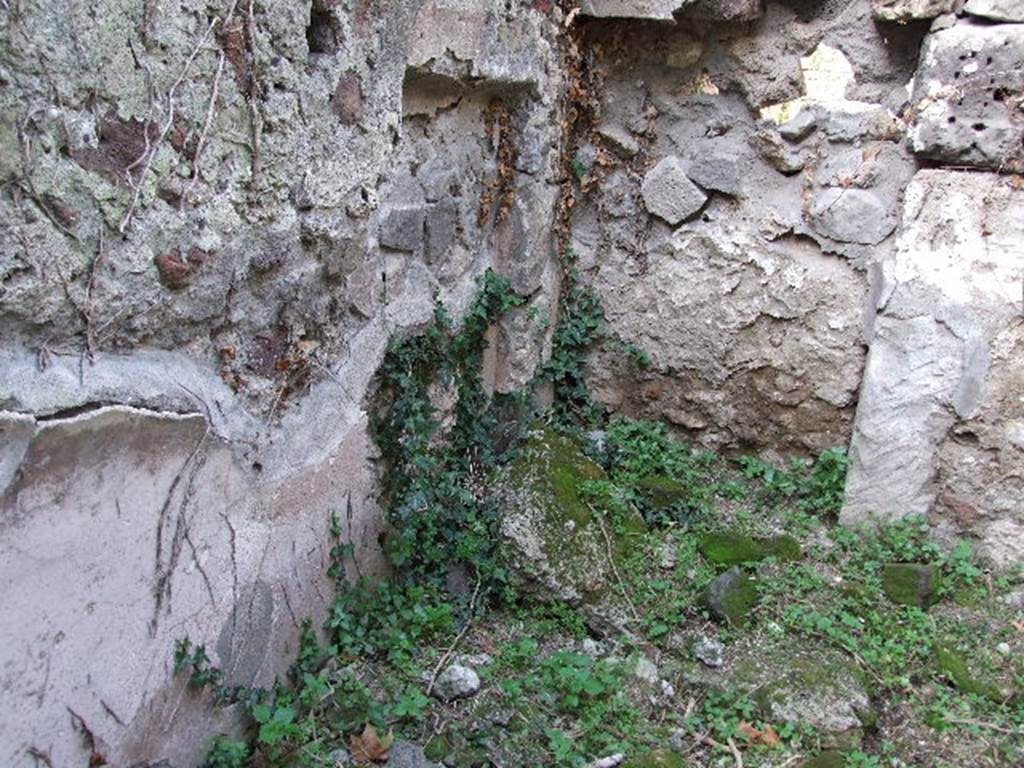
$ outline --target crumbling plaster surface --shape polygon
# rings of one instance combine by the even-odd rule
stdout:
[[[440,299],[457,321],[474,296],[477,279],[488,267],[506,275],[529,302],[493,328],[488,387],[504,392],[525,386],[549,347],[550,327],[531,318],[554,315],[559,273],[549,237],[557,187],[560,97],[556,13],[487,0],[128,3],[112,0],[64,5],[32,0],[0,8],[0,181],[0,534],[0,701],[10,716],[0,721],[0,764],[34,766],[33,749],[64,766],[89,760],[84,728],[113,766],[168,759],[176,767],[197,764],[212,733],[233,728],[233,712],[218,714],[172,674],[174,641],[189,636],[241,683],[268,684],[291,663],[303,618],[322,619],[333,592],[327,576],[332,511],[355,548],[348,575],[381,573],[383,528],[366,409],[389,341],[427,325]]]
[[[958,4],[848,1],[814,7],[769,3],[761,19],[746,25],[715,25],[684,12],[677,27],[600,20],[590,25],[598,103],[592,134],[575,156],[587,197],[574,213],[573,247],[582,275],[601,293],[612,338],[591,358],[590,377],[596,396],[614,412],[663,419],[704,445],[717,449],[807,454],[850,443],[852,463],[842,520],[852,524],[924,514],[947,533],[972,536],[997,563],[1019,562],[1022,553],[1020,376],[1012,360],[1020,351],[1022,268],[1019,183],[1022,143],[1020,24],[991,22],[1003,12],[985,5],[986,23]],[[652,364],[645,369],[623,352],[623,342],[647,353]],[[922,163],[951,165],[947,170],[920,170]]]
[[[4,764],[19,765],[25,744],[49,755],[54,764],[79,764],[84,726],[104,745],[101,751],[112,765],[130,765],[161,755],[176,764],[191,764],[211,727],[232,729],[231,712],[210,716],[209,702],[186,691],[172,675],[174,642],[185,635],[206,642],[234,684],[269,685],[280,672],[280,649],[295,653],[301,619],[322,614],[332,592],[325,574],[330,541],[329,519],[313,510],[338,508],[350,538],[361,545],[364,567],[375,572],[367,548],[375,548],[379,525],[372,493],[374,475],[361,424],[318,465],[278,483],[254,484],[222,440],[211,431],[204,416],[120,406],[105,406],[74,416],[37,420],[22,442],[24,448],[16,478],[6,487],[0,508],[0,581],[4,586],[5,635],[1,693],[12,705],[4,724]],[[0,423],[25,423],[4,413]]]

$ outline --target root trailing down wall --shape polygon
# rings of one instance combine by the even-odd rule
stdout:
[[[556,238],[565,202],[579,277],[601,295],[611,331],[651,356],[650,369],[630,367],[620,344],[603,344],[590,358],[590,386],[612,412],[657,417],[710,448],[802,454],[853,441],[845,521],[919,513],[978,538],[1002,561],[1021,558],[1024,428],[1020,411],[1024,205],[1015,174],[1022,171],[1024,20],[1011,3],[946,1],[593,0],[582,3],[473,0],[315,0],[311,3],[20,0],[0,7],[0,323],[0,703],[0,762],[22,768],[44,753],[58,766],[87,759],[86,734],[114,766],[165,758],[175,765],[193,765],[209,732],[229,727],[171,676],[173,642],[186,635],[206,644],[234,683],[268,683],[288,665],[303,617],[320,617],[328,599],[329,511],[357,547],[352,572],[378,573],[383,532],[365,400],[390,339],[425,326],[438,296],[458,318],[488,266],[507,276],[527,302],[489,333],[488,388],[508,392],[526,387],[549,351],[562,276]],[[592,111],[566,111],[568,34],[581,52]],[[564,157],[563,124],[575,118],[574,157]]]

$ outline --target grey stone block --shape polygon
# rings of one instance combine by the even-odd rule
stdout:
[[[1017,0],[968,0],[962,10],[968,14],[996,21],[1007,22],[1024,22],[1024,4]]]
[[[425,217],[426,257],[429,264],[436,264],[442,262],[449,252],[456,239],[458,210],[456,204],[450,198],[439,202],[428,209]]]
[[[912,98],[913,121],[909,133],[913,150],[920,155],[943,163],[999,169],[1010,173],[1024,169],[1021,147],[1024,140],[1024,122],[1019,113],[1019,101],[1014,98],[1024,87],[1024,24],[978,25],[961,22],[954,26],[929,35],[924,44]]]
[[[604,18],[631,18],[665,20],[669,21],[673,19],[673,13],[694,1],[692,0],[584,0],[581,6],[582,15]]]
[[[425,211],[423,205],[399,205],[391,208],[383,215],[378,236],[379,241],[382,246],[395,250],[412,252],[418,250],[422,244],[424,235]]]
[[[875,18],[884,21],[898,21],[903,22],[912,20],[931,19],[953,11],[956,5],[956,0],[872,0],[872,13]]]
[[[665,158],[647,173],[641,187],[641,193],[647,210],[672,225],[677,225],[700,210],[708,197],[687,176],[682,162],[677,156],[670,156]]]

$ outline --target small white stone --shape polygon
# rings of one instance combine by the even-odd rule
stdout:
[[[605,654],[605,650],[603,644],[591,638],[586,638],[581,641],[581,652],[585,655],[594,658],[599,658]]]
[[[651,685],[658,685],[660,678],[657,666],[646,657],[642,656],[638,658],[634,668],[633,674],[636,679]]]
[[[1011,652],[1011,648],[1009,644],[1005,642],[1000,642],[996,647],[997,652],[1004,656],[1008,656]]]
[[[724,665],[724,660],[725,646],[719,641],[713,638],[701,637],[694,645],[692,650],[695,657],[704,664],[709,667],[716,668]]]
[[[437,678],[432,691],[433,695],[445,701],[450,701],[471,696],[477,693],[480,688],[480,678],[473,669],[457,664],[453,664],[444,670]]]

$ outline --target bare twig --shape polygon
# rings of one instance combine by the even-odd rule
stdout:
[[[592,514],[597,521],[606,544],[608,560],[613,573],[621,589],[623,597],[627,604],[633,616],[634,620],[639,621],[640,617],[636,608],[628,593],[627,587],[618,570],[615,561],[612,541],[608,533],[601,514],[597,512],[592,505],[588,505]]]
[[[731,751],[736,762],[736,768],[743,768],[744,763],[743,762],[742,756],[733,739],[730,736],[727,741],[730,751]]]
[[[945,718],[945,722],[953,724],[973,726],[1001,733],[1012,735],[1024,735],[1024,728],[1019,727],[1015,728],[1010,728],[987,722],[968,719],[957,719]]]
[[[130,170],[142,163],[142,169],[137,183],[132,183],[133,193],[131,202],[119,226],[119,232],[124,233],[133,216],[139,201],[145,180],[148,175],[157,152],[172,128],[176,111],[176,91],[187,76],[195,59],[208,40],[215,27],[220,21],[220,17],[213,17],[205,31],[190,53],[178,76],[166,93],[167,115],[156,141],[151,148],[148,136],[148,125],[145,130],[146,147],[142,156],[125,171],[130,174]],[[234,11],[235,4],[233,2],[228,16]]]
[[[426,695],[430,695],[441,671],[450,658],[461,641],[472,625],[476,600],[481,586],[481,580],[478,575],[474,590],[469,605],[469,614],[465,624],[449,647],[437,663],[432,673],[426,689]]]
[[[267,417],[266,426],[268,427],[272,424],[275,413],[284,395],[288,388],[287,382],[284,382],[278,390]]]
[[[85,305],[81,312],[85,326],[85,341],[86,353],[91,363],[94,362],[97,342],[94,326],[94,293],[96,274],[101,264],[105,254],[104,241],[104,225],[102,220],[99,224],[96,254],[91,264],[86,289]]]
[[[198,181],[200,171],[199,167],[201,156],[213,118],[219,93],[219,89],[225,62],[225,55],[222,50],[219,55],[218,66],[213,84],[204,124],[196,145],[193,161],[193,173],[189,184],[181,198],[179,210],[183,208]]]

